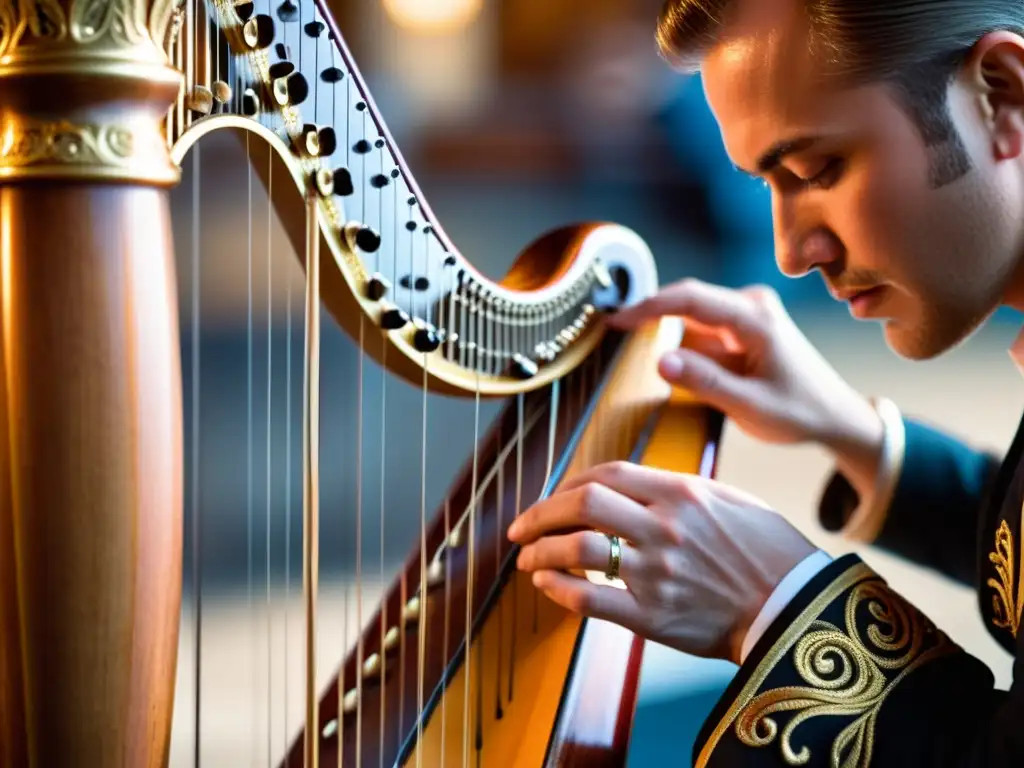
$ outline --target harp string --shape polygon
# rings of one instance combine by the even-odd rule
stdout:
[[[304,428],[304,582],[306,617],[306,695],[305,768],[319,768],[318,738],[319,734],[318,690],[316,676],[316,619],[319,567],[319,447],[320,306],[319,219],[316,194],[314,190],[307,194],[306,295],[306,380]]]
[[[427,524],[426,491],[426,466],[428,395],[428,368],[429,364],[426,354],[423,358],[422,401],[421,460],[420,507],[420,573],[421,595],[425,596],[428,576],[426,540]],[[421,602],[421,630],[418,634],[417,714],[417,743],[422,743],[422,727],[425,686],[424,676],[425,670],[428,600],[424,599]],[[417,768],[422,768],[423,750],[419,749],[417,753]]]
[[[191,378],[192,420],[191,448],[192,454],[192,478],[191,499],[193,595],[194,659],[194,734],[193,757],[194,765],[199,768],[201,763],[201,679],[202,657],[202,512],[200,506],[200,440],[199,435],[200,417],[201,271],[200,246],[200,149],[198,145],[193,150],[192,226],[191,268],[192,272],[192,374]]]
[[[248,620],[252,623],[250,639],[252,656],[253,673],[257,673],[258,659],[257,641],[259,637],[255,627],[254,598],[253,594],[254,544],[253,454],[253,390],[254,386],[253,365],[253,251],[251,214],[252,206],[251,187],[247,206],[249,217],[248,226],[246,272],[247,285],[246,298],[247,302],[246,315],[246,394],[247,398],[246,423],[246,592],[248,611]],[[250,678],[250,701],[252,721],[251,735],[255,743],[258,706],[258,698],[255,694],[255,682],[258,678],[258,674],[253,674]],[[248,135],[246,141],[247,156],[249,150]]]
[[[379,577],[381,586],[387,583],[387,576],[385,572],[386,509],[385,499],[386,491],[386,468],[387,464],[386,447],[387,380],[388,376],[387,361],[387,344],[384,344],[381,361],[381,392],[380,453],[380,547],[379,551],[380,561]],[[379,672],[382,683],[385,679],[386,664],[385,640],[387,629],[388,617],[386,607],[386,590],[383,594],[380,606],[380,651],[375,655],[379,662]],[[385,740],[388,730],[386,726],[386,685],[380,685],[380,725],[378,738],[379,760],[380,768],[383,768]]]
[[[267,211],[267,258],[266,271],[267,281],[266,292],[267,310],[266,421],[266,476],[265,562],[267,653],[266,736],[267,762],[268,768],[272,765],[273,758],[272,745],[273,719],[272,709],[273,695],[273,615],[271,574],[272,556],[272,443],[273,347],[272,341],[273,301],[273,265],[272,210]],[[270,192],[272,188],[272,161],[268,159],[268,209],[272,208]],[[251,203],[252,165],[247,163],[250,194],[250,211]],[[287,656],[285,656],[285,667],[287,670]],[[251,233],[252,223],[250,218],[249,227]],[[288,359],[285,366],[291,365]]]
[[[363,664],[364,646],[364,639],[362,615],[362,506],[363,400],[363,385],[365,338],[365,320],[360,314],[357,411],[357,453],[356,484],[357,488],[356,537],[355,543],[356,555],[356,575],[355,579],[356,601],[357,663],[355,670],[356,700],[356,732],[355,765],[362,766],[362,700],[363,676],[361,672]],[[345,751],[339,745],[339,764]],[[339,696],[344,688],[339,685]]]
[[[476,527],[479,498],[478,491],[480,399],[480,374],[477,366],[475,383],[473,456],[470,511],[468,526],[468,556],[464,640],[465,654],[463,662],[466,672],[464,676],[463,722],[462,727],[463,742],[462,757],[463,768],[468,768],[470,755],[470,729],[469,725],[470,687],[472,680],[472,647],[471,642],[474,596],[475,592],[475,555]]]

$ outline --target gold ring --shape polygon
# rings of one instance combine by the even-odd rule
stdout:
[[[612,580],[618,579],[621,562],[621,543],[619,537],[614,535],[607,535],[610,545],[609,562],[605,575],[607,579]]]

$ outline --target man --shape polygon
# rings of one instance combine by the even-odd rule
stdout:
[[[1024,310],[1024,13],[1020,0],[668,0],[659,21],[658,40],[666,59],[701,76],[731,159],[771,187],[778,265],[789,276],[818,270],[830,292],[859,318],[881,321],[890,348],[908,359],[929,359],[961,343],[1002,304]],[[685,652],[735,660],[741,668],[697,737],[693,759],[700,766],[1024,766],[1024,693],[1019,666],[1010,692],[993,690],[993,675],[852,554],[833,561],[763,503],[721,483],[617,463],[596,468],[523,514],[508,535],[523,546],[518,563],[552,599],[582,613],[607,619]],[[816,353],[769,290],[727,290],[689,280],[620,315],[616,322],[627,329],[667,313],[687,318],[687,347],[660,362],[662,376],[699,394],[752,435],[774,442],[817,441],[831,450],[838,466],[821,504],[822,523],[975,585],[986,624],[996,639],[1022,663],[1024,583],[1021,560],[1024,426],[1002,462],[901,416],[890,402],[858,396]],[[607,569],[610,555],[628,591],[591,583],[568,571]],[[1024,360],[1024,333],[1014,353]]]

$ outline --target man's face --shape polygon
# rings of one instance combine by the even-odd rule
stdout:
[[[765,178],[772,192],[776,252],[780,270],[793,277],[818,269],[832,295],[848,302],[855,317],[883,320],[888,344],[905,358],[926,359],[949,349],[972,333],[1001,303],[1023,249],[1024,203],[1019,161],[1005,162],[994,149],[993,128],[987,123],[971,85],[956,84],[951,92],[951,108],[972,165],[970,171],[953,182],[933,184],[935,157],[949,148],[929,148],[890,87],[881,83],[847,90],[818,76],[823,70],[808,49],[806,23],[797,3],[786,0],[759,0],[740,12],[720,44],[706,56],[702,70],[708,101],[718,121],[728,153],[737,166]],[[790,149],[765,162],[773,148],[786,147]]]

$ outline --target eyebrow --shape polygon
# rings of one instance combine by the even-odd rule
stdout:
[[[821,136],[801,136],[777,142],[761,155],[757,162],[757,172],[755,173],[737,166],[737,169],[755,178],[772,172],[789,155],[804,151],[808,149],[821,140]]]

